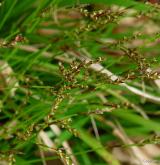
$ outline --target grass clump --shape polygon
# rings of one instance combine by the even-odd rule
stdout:
[[[22,164],[26,165],[37,164],[52,164],[79,165],[83,164],[88,165],[99,165],[106,164],[110,165],[131,164],[143,164],[147,162],[158,163],[160,147],[159,131],[160,77],[159,38],[160,34],[159,21],[160,5],[152,1],[145,3],[142,1],[126,0],[107,1],[99,0],[76,1],[50,0],[38,0],[34,1],[28,0],[23,1],[17,0],[13,2],[9,0],[0,1],[0,110],[0,164]]]

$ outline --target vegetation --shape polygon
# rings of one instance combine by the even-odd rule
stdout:
[[[160,58],[159,54],[160,46],[159,44],[160,40],[160,5],[154,1],[147,2],[127,0],[36,0],[2,0],[0,3],[0,34],[0,165],[10,164],[25,165],[37,165],[41,164],[46,165],[52,164],[79,165],[102,165],[106,164],[110,165],[137,164],[159,164],[160,158],[160,150],[159,146],[160,140],[159,134],[160,130],[160,105]]]

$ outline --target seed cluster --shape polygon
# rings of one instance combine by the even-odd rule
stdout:
[[[138,64],[138,65],[139,71],[140,69],[143,73],[149,68],[149,64],[147,63],[145,58],[138,52],[136,48],[129,48],[125,49],[124,47],[120,49],[126,54],[124,55],[126,55],[136,63]]]
[[[45,122],[43,123],[32,124],[27,130],[25,133],[17,132],[16,135],[19,139],[23,140],[27,140],[32,134],[33,136],[33,132],[39,132],[39,131],[44,129],[50,125],[54,123],[58,124],[61,128],[65,128],[66,129],[73,134],[73,135],[78,136],[78,132],[73,128],[70,125],[70,124],[72,120],[71,118],[63,120],[55,121],[55,114],[60,105],[64,99],[68,97],[69,93],[68,93],[71,89],[78,88],[86,88],[88,87],[84,85],[79,83],[77,80],[76,76],[80,73],[81,69],[86,68],[90,65],[94,63],[99,62],[103,59],[100,58],[94,61],[85,62],[85,61],[79,63],[75,61],[72,62],[69,69],[65,69],[65,67],[61,64],[63,63],[59,63],[59,69],[65,81],[65,84],[56,92],[57,96],[53,103],[52,107],[50,112],[45,119]]]
[[[20,34],[19,34],[15,36],[15,38],[9,41],[0,41],[0,48],[8,48],[13,47],[19,43],[23,43],[27,41],[27,39],[23,36]]]
[[[128,73],[124,76],[123,77],[118,79],[114,82],[119,83],[126,81],[127,80],[131,80],[135,79],[139,77],[144,78],[155,80],[160,78],[160,74],[157,72],[152,71],[150,68],[150,62],[148,62],[146,58],[138,51],[138,47],[132,46],[131,48],[130,46],[128,47],[127,48],[126,43],[130,43],[131,46],[132,44],[132,42],[143,34],[140,33],[137,33],[130,37],[124,37],[124,38],[110,44],[109,45],[110,48],[116,48],[122,50],[125,56],[126,54],[136,65],[137,63],[139,73],[140,73],[139,75],[135,74],[135,72]],[[147,43],[152,43],[150,42],[156,41],[159,36],[159,33],[155,33],[151,41],[149,40],[147,40]],[[158,61],[155,58],[151,61],[154,63]]]
[[[124,12],[122,11],[113,11],[109,9],[102,10],[101,8],[101,10],[89,11],[87,8],[83,7],[85,8],[80,8],[80,11],[83,16],[87,18],[89,22],[88,23],[83,25],[80,29],[80,31],[84,30],[86,31],[90,31],[95,30],[101,28],[103,28],[103,25],[105,25],[109,23],[118,23],[119,18],[123,15]]]
[[[139,69],[141,76],[142,74],[142,77],[150,79],[158,79],[160,76],[157,72],[152,72],[151,68],[150,70],[150,65],[147,61],[146,58],[145,58],[140,54],[136,48],[128,48],[122,47],[121,49],[125,54],[126,55],[137,64],[138,67],[138,71]]]
[[[8,165],[12,165],[15,164],[15,154],[23,154],[20,152],[15,150],[12,150],[8,151],[4,152],[6,151],[2,152],[4,151],[0,151],[0,161],[4,162],[4,164],[8,163]]]
[[[105,24],[111,22],[117,22],[117,18],[118,20],[119,16],[122,16],[123,12],[114,12],[109,9],[107,10],[101,10],[103,9],[95,11],[91,11],[91,12],[86,9],[81,8],[80,11],[84,16],[91,19],[92,20],[101,24]]]
[[[76,77],[79,73],[81,68],[85,67],[84,66],[84,63],[81,63],[79,64],[74,61],[74,62],[70,64],[70,69],[65,69],[63,65],[61,64],[63,63],[59,63],[59,69],[65,81],[65,84],[59,89],[57,93],[57,97],[54,102],[52,106],[50,114],[48,115],[46,119],[46,123],[48,123],[52,122],[53,119],[56,111],[58,108],[61,102],[68,96],[66,92],[66,91],[70,90],[74,88],[85,87],[79,84],[78,83],[76,79]]]
[[[71,118],[67,118],[69,119],[61,120],[59,123],[60,127],[65,129],[69,131],[70,133],[77,137],[78,135],[78,131],[70,126],[70,124],[72,121],[72,119]]]
[[[138,142],[135,143],[137,144],[133,144],[131,145],[141,146],[145,146],[147,144],[160,144],[160,136],[156,135],[154,136],[153,136],[149,138],[144,139]]]
[[[61,159],[64,163],[66,165],[74,165],[69,155],[66,153],[64,149],[59,149],[55,152],[57,152],[57,154]]]
[[[25,141],[30,137],[33,135],[33,131],[34,131],[36,125],[34,124],[32,124],[26,131],[25,133],[17,132],[16,135],[18,139]]]

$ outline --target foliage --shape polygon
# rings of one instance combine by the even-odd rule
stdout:
[[[160,129],[159,124],[160,84],[160,73],[159,40],[160,32],[159,23],[160,5],[130,0],[85,0],[76,1],[71,0],[67,1],[61,0],[27,0],[23,1],[19,0],[5,0],[0,2],[0,111],[0,163],[29,165],[34,164],[45,164],[50,161],[59,161],[67,165],[90,164],[101,165],[99,164],[119,165],[127,162],[127,164],[141,163],[148,160],[154,160],[154,156],[145,157],[141,147],[148,144],[152,145],[159,151],[158,145],[160,141],[159,136]],[[123,160],[118,157],[119,152],[126,156],[128,160]],[[149,152],[150,148],[146,148],[146,152]]]

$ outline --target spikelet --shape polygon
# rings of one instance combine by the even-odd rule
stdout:
[[[55,152],[57,152],[57,154],[63,162],[65,165],[74,165],[74,164],[71,159],[69,155],[66,153],[64,149],[59,149]]]

